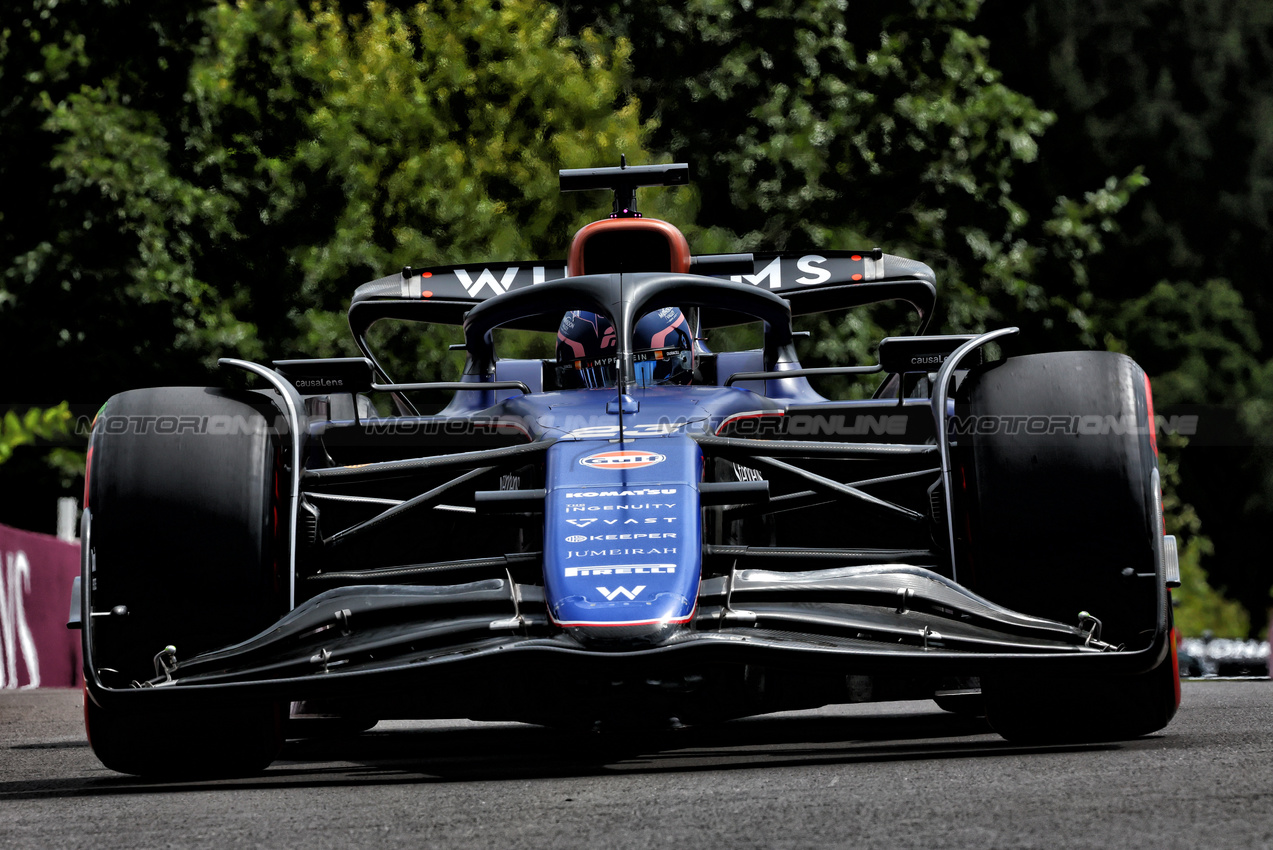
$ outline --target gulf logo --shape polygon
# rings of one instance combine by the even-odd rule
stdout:
[[[580,464],[593,468],[615,468],[632,469],[650,466],[663,462],[667,457],[659,453],[625,450],[592,454],[580,459]]]

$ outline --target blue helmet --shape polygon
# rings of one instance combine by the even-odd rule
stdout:
[[[600,314],[577,310],[566,313],[559,327],[556,346],[559,384],[564,388],[614,386],[617,367],[617,339],[611,320]]]
[[[563,387],[614,387],[617,383],[617,340],[613,324],[603,315],[585,311],[570,311],[563,319],[558,331],[557,352],[559,384]],[[668,307],[647,314],[638,321],[634,333],[633,348],[637,386],[690,383],[693,375],[693,341],[688,322],[680,309]]]

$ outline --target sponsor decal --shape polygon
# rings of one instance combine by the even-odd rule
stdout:
[[[80,672],[80,635],[66,628],[68,591],[81,570],[80,545],[42,534],[21,531],[0,525],[0,690],[76,686],[82,680]]]
[[[688,423],[684,420],[674,422],[667,422],[631,425],[625,426],[623,430],[626,436],[658,436],[675,432],[685,428]],[[577,428],[569,431],[567,436],[579,438],[607,438],[619,436],[619,425],[597,425]]]
[[[566,578],[584,577],[591,576],[665,574],[674,574],[676,570],[676,564],[661,563],[659,564],[640,564],[620,566],[601,566],[567,567],[564,572]]]
[[[345,387],[345,381],[340,378],[320,378],[298,378],[293,381],[294,386],[299,390],[306,389],[337,389]]]
[[[645,589],[645,585],[637,585],[634,590],[630,591],[626,588],[621,586],[612,591],[605,587],[599,586],[596,589],[609,601],[613,601],[620,595],[624,595],[629,601],[633,600]]]
[[[677,547],[656,548],[623,548],[566,550],[565,559],[583,558],[610,557],[632,555],[662,555],[677,554]]]
[[[652,452],[629,450],[619,450],[592,454],[580,459],[579,464],[592,468],[610,468],[633,469],[646,467],[658,464],[666,460],[666,456]]]
[[[791,260],[784,264],[782,257],[775,257],[762,269],[754,274],[731,275],[730,279],[735,282],[743,282],[758,286],[764,285],[771,289],[780,289],[784,287],[783,273],[785,264],[787,273],[794,271],[790,268]],[[794,259],[795,271],[802,273],[795,279],[795,283],[803,285],[817,285],[825,283],[832,278],[832,272],[824,267],[828,262],[828,258],[815,254],[808,254]],[[853,275],[853,280],[862,280],[862,274]],[[861,256],[853,256],[853,261],[860,261]]]
[[[677,503],[646,503],[633,505],[628,504],[601,505],[582,503],[566,504],[565,509],[567,513],[618,511],[640,511],[656,509],[670,509],[675,508]]]
[[[596,518],[576,519],[566,519],[567,522],[579,528],[585,528],[597,522],[610,526],[618,524],[629,525],[633,524],[644,525],[663,523],[676,523],[676,517],[647,517],[639,519],[630,517],[626,519],[600,519]]]
[[[646,539],[674,539],[678,536],[676,532],[652,532],[647,533],[598,534],[594,535],[571,535],[566,537],[565,541],[571,543],[579,543],[583,542]]]
[[[736,282],[742,282],[775,290],[785,288],[788,282],[785,277],[794,276],[794,283],[803,286],[814,286],[826,283],[836,276],[832,268],[837,270],[842,280],[847,277],[846,282],[860,282],[878,279],[884,276],[883,260],[862,254],[851,254],[847,257],[829,258],[816,254],[808,254],[797,257],[774,257],[765,267],[754,274],[731,275],[730,279]]]
[[[474,281],[467,270],[455,268],[454,273],[470,296],[475,297],[479,291],[485,287],[489,287],[494,295],[499,295],[508,291],[516,278],[518,270],[517,266],[505,269],[501,278],[497,279],[492,271],[488,269],[481,270],[476,281]]]
[[[595,519],[583,520],[576,522],[573,520],[566,521],[577,527],[586,527],[595,522],[600,521],[603,525],[612,526],[617,524],[630,525],[651,525],[661,523],[676,523],[677,517],[648,517],[640,519],[630,517],[622,520],[618,519]]]
[[[25,612],[25,600],[31,592],[31,565],[24,551],[19,550],[15,553],[3,553],[0,563],[0,582],[0,688],[19,688],[18,663],[22,664],[27,674],[28,682],[20,687],[35,688],[40,686],[41,679],[37,646]]]
[[[754,285],[767,284],[770,289],[780,289],[782,285],[781,272],[781,257],[775,257],[766,267],[755,274],[735,275],[729,276],[733,282],[744,282]]]
[[[454,276],[470,296],[477,297],[482,289],[489,288],[492,294],[500,294],[512,288],[543,283],[548,279],[556,279],[563,276],[564,268],[557,266],[534,266],[529,269],[529,275],[524,267],[483,268],[478,271],[476,281],[468,269],[453,269]],[[423,271],[413,274],[402,281],[400,290],[402,298],[428,298],[433,296],[433,291],[424,288],[427,280],[431,285],[439,283],[434,279],[435,272]],[[440,269],[438,274],[446,275]]]
[[[677,495],[677,488],[639,488],[630,490],[586,491],[577,491],[565,493],[565,498],[606,498],[640,496]]]
[[[831,273],[821,266],[827,262],[826,258],[815,254],[803,256],[797,260],[797,267],[804,275],[795,279],[797,283],[804,285],[816,285],[824,283],[832,277]]]

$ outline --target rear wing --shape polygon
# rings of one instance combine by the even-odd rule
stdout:
[[[688,272],[761,287],[788,300],[795,315],[850,308],[881,301],[902,300],[913,305],[920,317],[920,333],[930,321],[936,298],[935,276],[931,268],[921,262],[873,250],[865,251],[823,251],[740,254],[712,254],[693,257]],[[566,277],[565,260],[469,264],[417,269],[405,266],[401,272],[363,284],[354,292],[348,316],[353,334],[359,339],[371,324],[380,319],[389,318],[460,325],[469,309],[494,296]],[[703,311],[704,327],[714,326],[710,311]]]

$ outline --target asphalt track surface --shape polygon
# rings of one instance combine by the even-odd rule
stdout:
[[[1004,742],[976,720],[945,714],[930,703],[893,703],[785,713],[629,742],[616,750],[602,749],[595,738],[565,735],[526,725],[395,721],[353,738],[288,743],[281,760],[255,778],[156,785],[113,773],[99,766],[83,738],[77,691],[0,691],[0,848],[104,847],[505,848],[1017,848],[1273,848],[1273,683],[1266,681],[1186,682],[1182,710],[1164,732],[1130,742],[1084,746],[1021,747]]]

